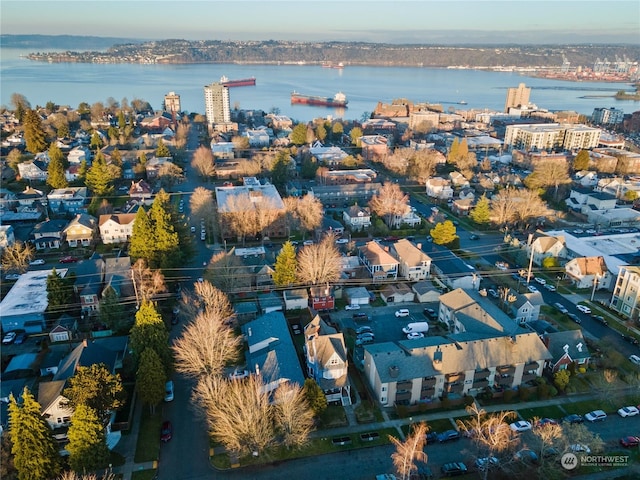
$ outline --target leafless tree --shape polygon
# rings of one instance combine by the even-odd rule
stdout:
[[[103,120],[103,116],[105,112],[105,107],[103,103],[101,102],[95,102],[95,103],[91,105],[90,109],[91,113],[91,119],[95,121],[101,121]]]
[[[251,286],[251,275],[248,269],[240,259],[235,254],[235,249],[232,249],[228,252],[223,251],[213,255],[207,266],[203,277],[218,289],[228,292],[232,292],[241,289],[245,289]]]
[[[562,451],[570,450],[573,445],[583,445],[589,447],[592,453],[599,453],[603,451],[605,443],[598,434],[594,433],[584,424],[562,424],[563,436],[561,440]]]
[[[571,183],[571,179],[569,173],[569,165],[566,159],[559,160],[555,159],[548,159],[540,162],[534,167],[534,171],[526,177],[524,182],[527,187],[531,189],[545,188],[554,187],[554,200],[558,198],[559,186]]]
[[[312,231],[322,225],[323,209],[322,203],[312,194],[308,194],[299,199],[296,207],[297,215],[300,221],[301,227],[306,231]]]
[[[423,451],[426,441],[427,426],[423,421],[412,429],[413,430],[404,442],[390,435],[389,440],[395,445],[396,450],[391,456],[396,472],[401,480],[408,480],[413,472],[417,470],[416,461],[420,461],[426,463],[428,458],[426,453]]]
[[[28,269],[29,263],[34,258],[34,250],[31,245],[17,240],[15,243],[6,247],[2,254],[1,262],[3,270],[12,271],[23,273]]]
[[[194,401],[206,420],[210,433],[215,440],[223,444],[228,451],[243,455],[254,453],[258,454],[275,444],[275,428],[270,414],[271,410],[269,394],[258,375],[254,375],[243,381],[234,381],[230,382],[215,376],[207,376],[200,378],[194,391]]]
[[[110,472],[106,472],[101,476],[94,474],[81,474],[71,471],[64,471],[58,478],[58,480],[116,480],[116,475]]]
[[[215,176],[215,166],[213,154],[210,148],[201,145],[194,153],[191,163],[191,166],[205,181]]]
[[[527,225],[532,221],[547,214],[547,207],[545,203],[535,191],[524,189],[514,190],[515,197],[514,198],[513,207],[517,220]]]
[[[97,210],[97,215],[110,214],[113,212],[113,206],[109,202],[108,200],[103,198]]]
[[[275,392],[274,397],[274,416],[276,427],[281,438],[281,443],[288,448],[294,448],[303,446],[307,443],[314,424],[314,413],[308,404],[302,388],[296,384],[287,382],[280,385]]]
[[[201,307],[206,314],[225,320],[229,318],[233,313],[233,309],[228,297],[224,292],[217,288],[208,281],[194,283],[194,292],[198,300]]]
[[[222,376],[225,365],[238,359],[241,340],[225,322],[227,317],[222,317],[218,313],[205,310],[197,315],[191,322],[187,323],[180,337],[175,340],[172,347],[174,354],[176,371],[190,377],[197,378],[215,376]]]
[[[182,121],[178,124],[174,140],[174,144],[177,149],[181,149],[185,147],[187,142],[188,137],[190,130],[190,125],[187,120],[186,122]]]
[[[217,210],[212,191],[202,187],[196,187],[193,194],[191,195],[190,204],[191,217],[204,219],[205,227],[209,234],[215,237],[218,233]]]
[[[504,225],[515,220],[516,219],[515,208],[515,196],[516,190],[509,188],[501,190],[499,194],[492,196],[491,201],[491,211],[494,222],[499,225]]]
[[[259,232],[264,235],[265,231],[275,222],[276,222],[281,215],[284,215],[284,212],[276,206],[275,202],[271,198],[263,197],[260,200],[254,203],[254,219],[257,229],[256,233]]]
[[[233,136],[231,141],[234,145],[234,149],[241,151],[244,150],[248,150],[250,147],[249,138],[245,136]]]
[[[513,451],[518,444],[519,439],[515,432],[512,431],[507,422],[516,417],[516,413],[512,411],[502,411],[490,415],[475,403],[466,408],[470,418],[466,420],[457,420],[457,424],[460,430],[466,433],[476,444],[479,452],[478,456],[487,456],[491,457],[497,454]],[[485,480],[490,469],[486,468],[481,472]]]
[[[139,303],[146,301],[151,301],[159,294],[167,291],[164,276],[160,270],[153,270],[148,267],[146,261],[143,259],[138,259],[132,267],[132,276],[137,299]]]
[[[372,197],[369,202],[369,206],[371,210],[381,217],[386,217],[388,227],[392,226],[393,217],[406,214],[409,210],[408,197],[400,188],[398,184],[388,182],[384,183],[379,192]]]
[[[256,220],[256,213],[254,205],[251,199],[247,193],[242,192],[234,194],[228,196],[223,210],[219,209],[219,213],[225,228],[224,231],[235,235],[244,242],[247,235],[254,235],[260,230]]]
[[[261,166],[260,162],[254,159],[249,160],[247,159],[242,159],[238,161],[238,174],[242,176],[255,176],[260,174],[262,170],[262,166]]]
[[[339,279],[341,271],[341,255],[335,245],[335,237],[329,234],[324,236],[320,242],[316,244],[305,246],[298,255],[298,279],[303,283],[316,285],[330,282],[334,282]]]
[[[542,427],[533,429],[534,443],[531,448],[537,453],[540,462],[539,467],[540,474],[547,473],[556,469],[556,458],[547,461],[550,456],[546,453],[553,449],[559,450],[562,446],[561,444],[563,437],[563,429],[561,425],[553,424],[547,424]],[[544,478],[541,474],[540,478]],[[537,420],[533,419],[534,423]]]
[[[170,162],[166,162],[159,167],[158,172],[158,179],[165,188],[169,188],[174,185],[183,181],[184,177],[183,171],[180,167],[175,164]]]
[[[437,165],[445,162],[445,158],[443,154],[434,149],[416,151],[412,149],[413,153],[409,158],[407,169],[407,174],[410,178],[419,182],[419,183],[423,183],[435,173]]]
[[[300,221],[297,210],[298,202],[297,198],[293,197],[284,197],[283,201],[285,208],[285,221],[286,225],[290,231],[298,230],[300,227]]]

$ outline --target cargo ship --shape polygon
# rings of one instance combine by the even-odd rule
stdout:
[[[346,108],[348,103],[346,96],[341,92],[336,93],[335,97],[326,97],[306,95],[300,94],[294,91],[291,95],[291,104],[302,104],[333,107],[339,107]]]
[[[252,86],[255,86],[256,82],[255,77],[247,78],[246,79],[230,80],[225,76],[220,77],[220,83],[225,86],[228,87]]]

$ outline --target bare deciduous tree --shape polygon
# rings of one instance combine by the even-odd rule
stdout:
[[[192,218],[199,218],[204,219],[205,227],[210,235],[214,236],[218,233],[217,210],[212,191],[202,187],[196,187],[190,199],[190,209]]]
[[[259,227],[256,222],[256,217],[254,205],[249,195],[243,192],[228,195],[224,206],[219,206],[219,212],[224,227],[224,234],[231,233],[244,241],[247,235],[254,235],[259,231]]]
[[[106,472],[101,476],[94,474],[80,474],[73,471],[64,471],[58,478],[58,480],[116,480],[116,475],[110,472]]]
[[[393,216],[403,215],[409,212],[408,197],[400,188],[398,184],[388,182],[383,184],[379,192],[372,197],[369,202],[369,206],[373,212],[380,216],[386,218],[387,226],[392,227]]]
[[[165,188],[169,188],[178,183],[182,182],[184,178],[183,170],[175,164],[170,162],[166,162],[159,167],[158,172],[158,179]]]
[[[239,258],[234,253],[235,249],[232,249],[228,252],[220,252],[212,257],[205,271],[204,278],[216,287],[224,291],[231,292],[251,286],[251,276],[249,270]]]
[[[515,220],[516,219],[515,208],[515,190],[507,188],[508,189],[501,190],[499,194],[495,195],[491,198],[491,207],[492,219],[499,225],[504,225]]]
[[[440,152],[434,149],[429,149],[427,150],[420,150],[418,151],[412,150],[413,154],[409,158],[407,169],[407,174],[410,178],[419,182],[423,183],[435,173],[437,165],[446,161],[444,155]]]
[[[518,220],[527,226],[531,221],[540,217],[544,217],[547,213],[547,207],[545,203],[535,191],[524,189],[515,190],[516,195],[513,207]]]
[[[286,382],[280,385],[275,392],[274,397],[274,407],[275,405],[274,417],[277,429],[281,437],[281,443],[288,448],[294,448],[303,446],[307,443],[314,424],[314,413],[308,404],[302,388],[299,385]]]
[[[3,270],[12,271],[16,271],[22,273],[28,269],[29,263],[34,257],[34,251],[31,245],[17,240],[15,243],[6,247],[2,254],[1,262]]]
[[[413,430],[404,442],[390,435],[389,440],[395,445],[396,450],[391,456],[396,472],[401,480],[408,480],[413,472],[417,470],[416,461],[420,461],[426,463],[428,458],[426,453],[423,451],[426,441],[427,426],[423,421],[412,429]]]
[[[173,347],[176,371],[190,377],[196,378],[210,376],[221,376],[226,364],[237,360],[239,355],[240,337],[236,336],[231,327],[224,323],[225,317],[218,316],[215,312],[204,311],[196,315],[192,322],[187,323],[181,336],[174,341]]]
[[[298,256],[298,279],[303,283],[315,285],[330,282],[334,282],[339,279],[341,271],[341,255],[335,245],[335,237],[329,234],[324,236],[322,240],[316,244],[305,246],[300,252]]]
[[[207,180],[215,176],[215,165],[212,150],[204,146],[201,146],[194,152],[190,167],[194,168],[198,175],[203,179]]]
[[[307,194],[299,199],[296,207],[297,217],[299,218],[302,229],[306,231],[312,231],[321,225],[323,214],[323,207],[321,202],[313,194]]]
[[[534,171],[527,177],[524,182],[527,187],[531,189],[545,188],[554,187],[554,199],[558,199],[558,193],[560,185],[572,183],[569,173],[569,165],[566,159],[559,160],[555,159],[548,159],[540,162],[534,167]]]
[[[138,303],[147,301],[151,301],[159,294],[167,291],[164,276],[160,270],[151,270],[144,259],[138,259],[132,267],[132,277]]]

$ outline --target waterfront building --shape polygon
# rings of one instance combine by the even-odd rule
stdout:
[[[552,123],[554,124],[517,124],[507,125],[505,132],[504,146],[511,149],[534,150],[540,151],[557,149],[570,150],[591,149],[598,146],[601,130],[584,125],[562,124]]]
[[[504,111],[508,113],[510,108],[515,108],[528,105],[529,103],[531,88],[526,86],[524,83],[520,83],[518,87],[508,88],[506,98]]]
[[[624,111],[614,108],[595,108],[592,115],[592,123],[600,125],[615,125],[622,124],[624,117]]]
[[[177,113],[182,112],[180,100],[180,95],[174,92],[170,92],[164,96],[164,110],[168,112]]]
[[[230,105],[229,88],[223,84],[218,82],[215,82],[204,87],[205,105],[205,113],[208,124],[211,126],[222,123],[230,123],[231,119],[230,110]]]

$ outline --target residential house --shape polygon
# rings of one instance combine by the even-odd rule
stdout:
[[[387,304],[396,304],[414,302],[415,294],[410,286],[404,283],[399,284],[386,284],[380,291],[380,298]]]
[[[257,266],[257,270],[255,274],[255,284],[258,288],[265,287],[270,287],[274,285],[273,276],[275,270],[268,263],[265,263],[261,266]]]
[[[407,204],[404,213],[400,214],[395,214],[390,216],[384,215],[383,219],[389,228],[399,228],[404,225],[414,228],[417,224],[418,226],[422,221],[421,217],[416,213],[415,208],[408,205]]]
[[[370,183],[376,180],[377,174],[374,170],[370,169],[338,170],[319,169],[316,175],[317,181],[325,185],[332,185],[358,183]]]
[[[259,149],[269,147],[270,143],[270,139],[273,134],[269,135],[269,129],[265,127],[260,127],[258,128],[245,130],[242,135],[248,137],[250,148],[255,148]]]
[[[337,332],[334,328],[327,325],[317,314],[304,328],[305,342],[304,348],[306,363],[307,375],[315,380],[323,391],[329,404],[337,404],[342,406],[351,405],[350,388],[348,376],[348,356],[343,334]]]
[[[74,290],[80,301],[81,312],[91,314],[99,310],[99,302],[101,293],[103,288],[102,284],[104,279],[105,263],[101,256],[95,252],[91,257],[78,263],[76,269],[76,281],[74,285]]]
[[[596,171],[592,171],[582,170],[583,171],[576,172],[574,176],[574,181],[576,181],[581,187],[586,188],[592,188],[598,185],[598,174]]]
[[[252,373],[261,376],[268,392],[274,391],[280,384],[288,382],[302,386],[305,379],[289,329],[287,321],[282,312],[274,311],[264,314],[256,319],[245,324],[241,328],[248,347],[245,353],[247,369]]]
[[[18,203],[19,204],[18,209],[21,207],[35,207],[33,206],[41,207],[47,203],[47,198],[43,191],[30,187],[26,187],[24,191],[19,193],[16,195]]]
[[[70,165],[80,165],[84,161],[89,167],[91,164],[91,152],[89,148],[82,146],[76,146],[70,150],[67,159]]]
[[[461,288],[465,289],[478,290],[480,282],[480,278],[474,267],[465,262],[446,247],[440,246],[430,242],[422,245],[422,249],[431,259],[431,271],[433,280],[441,286],[446,287],[450,289]]]
[[[39,181],[43,182],[47,180],[48,176],[48,164],[43,161],[39,160],[35,160],[28,162],[22,162],[18,164],[18,169],[20,177],[25,180],[34,181]]]
[[[14,209],[18,204],[17,198],[16,194],[4,188],[0,188],[0,212],[9,211]]]
[[[37,224],[36,224],[31,233],[34,239],[34,243],[37,250],[55,249],[59,249],[64,239],[64,230],[67,224],[67,220],[48,220]]]
[[[168,164],[172,164],[172,157],[156,157],[154,156],[147,161],[145,165],[146,175],[149,180],[157,178],[162,167]]]
[[[335,298],[332,287],[328,285],[318,285],[310,287],[309,302],[309,306],[316,311],[327,311],[335,309]]]
[[[640,317],[640,267],[630,265],[620,267],[609,306],[625,318],[636,321]]]
[[[142,179],[136,182],[132,180],[131,186],[128,192],[131,199],[139,202],[145,204],[149,204],[152,202],[153,192],[152,188],[147,182]]]
[[[426,194],[431,197],[442,200],[447,200],[453,198],[454,193],[451,184],[450,180],[445,179],[441,177],[430,177],[426,182]]]
[[[371,226],[371,214],[368,207],[361,207],[357,205],[353,205],[343,211],[343,219],[346,227],[353,231],[358,231],[366,229]]]
[[[78,329],[78,324],[76,319],[67,314],[62,314],[58,319],[53,327],[49,332],[49,340],[51,343],[62,342],[67,342],[73,339]],[[54,371],[49,373],[55,373]]]
[[[345,289],[345,296],[348,302],[353,305],[369,305],[371,298],[368,291],[365,287],[351,287]]]
[[[292,129],[293,125],[293,121],[287,116],[283,115],[278,115],[273,113],[269,113],[264,117],[269,120],[274,129],[285,130]]]
[[[454,200],[451,206],[451,209],[454,214],[458,216],[464,216],[468,215],[475,205],[475,198],[465,198],[463,199],[458,199]]]
[[[449,178],[451,182],[453,188],[458,190],[464,188],[469,188],[470,184],[468,180],[458,171],[454,171],[449,174]]]
[[[516,334],[491,336],[460,334],[443,337],[426,337],[422,339],[394,342],[375,343],[364,347],[364,375],[375,397],[382,406],[407,405],[432,401],[442,397],[459,397],[466,394],[474,395],[488,388],[513,388],[542,376],[544,363],[550,359],[550,354],[536,333],[523,332]]]
[[[352,202],[357,202],[361,204],[366,204],[374,195],[378,194],[382,184],[376,182],[369,183],[344,184],[336,185],[314,185],[308,190],[326,206],[330,206],[334,208],[342,204],[346,209]]]
[[[615,209],[617,201],[615,195],[600,191],[594,191],[588,188],[576,188],[572,188],[570,195],[565,201],[568,207],[573,210],[578,211],[586,215],[591,210],[606,210]]]
[[[131,237],[136,214],[132,213],[126,214],[108,214],[100,215],[99,220],[99,226],[101,239],[104,244],[123,243],[128,242]]]
[[[331,147],[324,147],[321,143],[317,141],[309,149],[309,153],[316,158],[319,164],[321,164],[332,167],[341,166],[343,162],[348,156],[348,154],[338,147],[333,146]]]
[[[212,141],[210,147],[215,160],[230,160],[234,158],[234,152],[235,144],[232,142],[218,142]]]
[[[341,277],[345,279],[351,278],[355,278],[358,273],[361,269],[360,257],[356,256],[352,256],[342,255],[340,259],[341,263]]]
[[[539,319],[541,305],[544,305],[544,300],[540,292],[530,293],[529,292],[522,294],[512,290],[510,290],[506,295],[504,299],[508,312],[515,320],[520,325],[536,321]]]
[[[309,297],[306,289],[302,288],[302,289],[287,290],[283,291],[283,297],[285,305],[285,310],[297,310],[304,309],[308,308]]]
[[[570,364],[574,363],[578,367],[587,368],[591,356],[584,338],[580,329],[575,330],[569,330],[544,334],[541,338],[550,353],[552,358],[547,361],[546,367],[553,373],[558,371],[567,369]]]
[[[258,302],[261,314],[268,314],[274,312],[283,311],[283,300],[281,296],[275,292],[259,293],[258,296]]]
[[[52,190],[47,196],[50,210],[55,213],[60,214],[73,213],[73,214],[85,211],[85,205],[88,199],[88,191],[87,187],[67,187],[65,188]]]
[[[596,257],[581,257],[570,260],[565,264],[565,268],[566,274],[577,288],[610,289],[613,279],[602,256]]]
[[[135,294],[135,290],[133,284],[131,268],[131,259],[127,256],[119,256],[117,257],[109,257],[104,259],[104,277],[103,288],[100,294],[101,298],[104,294],[107,288],[111,288],[120,299],[124,299],[133,298]]]
[[[412,285],[412,289],[414,292],[416,301],[420,303],[425,303],[438,302],[440,295],[440,290],[437,289],[432,282],[428,280],[418,281]]]
[[[372,241],[368,241],[365,245],[358,247],[359,256],[364,266],[366,267],[374,281],[393,279],[397,279],[399,263],[389,252],[387,247],[382,247],[378,242]]]
[[[391,245],[391,252],[399,263],[399,276],[410,281],[415,281],[424,280],[430,276],[431,262],[431,258],[421,250],[421,244],[417,245],[406,239],[401,239]]]
[[[554,236],[545,234],[539,231],[534,234],[530,235],[528,243],[525,247],[529,258],[533,257],[533,265],[541,266],[544,259],[549,257],[557,259],[563,259],[567,257],[567,253],[566,242],[564,236]]]
[[[323,232],[327,232],[339,237],[343,235],[345,229],[343,225],[338,221],[334,219],[328,215],[323,216],[322,224],[321,228]]]
[[[159,132],[170,126],[174,123],[174,119],[171,112],[157,112],[150,116],[143,118],[140,122],[140,127],[148,131]]]
[[[0,249],[3,249],[14,244],[15,242],[15,235],[13,226],[9,225],[0,225]]]
[[[41,333],[45,328],[45,314],[48,305],[47,290],[47,278],[54,270],[34,270],[23,273],[0,303],[0,317],[3,332],[23,330],[29,333]],[[57,274],[64,278],[67,273],[68,269],[56,269]]]
[[[98,231],[97,220],[89,214],[83,213],[79,213],[69,223],[63,231],[66,241],[70,247],[76,247],[80,246],[87,247],[91,245]]]
[[[243,301],[239,302],[236,302],[233,307],[235,316],[238,322],[243,323],[256,319],[259,313],[257,302],[253,301]]]

